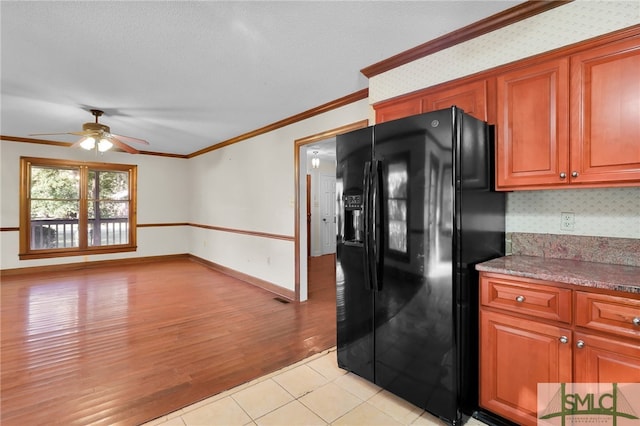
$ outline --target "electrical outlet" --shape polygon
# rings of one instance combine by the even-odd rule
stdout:
[[[562,212],[561,215],[561,220],[560,229],[564,231],[573,231],[575,227],[575,214],[572,212]]]

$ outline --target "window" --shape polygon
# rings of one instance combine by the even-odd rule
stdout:
[[[80,163],[72,161],[22,157],[21,161],[20,248],[20,259],[29,259],[132,251],[136,249],[136,166],[104,163]]]

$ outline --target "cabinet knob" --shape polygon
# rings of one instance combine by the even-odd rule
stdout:
[[[576,347],[581,349],[582,348],[585,346],[585,342],[581,340],[578,340],[576,343]]]
[[[575,178],[579,176],[579,173],[577,171],[573,171],[571,175],[571,176]]]
[[[568,343],[568,339],[566,335],[565,337],[564,335],[559,338],[560,343],[564,344]]]
[[[516,302],[521,303],[525,301],[525,297],[521,295],[520,295],[515,298]]]
[[[566,178],[566,174],[565,172],[561,172],[559,175],[559,176],[561,179],[565,179]]]
[[[633,325],[638,326],[640,326],[640,317],[634,317],[632,321]]]

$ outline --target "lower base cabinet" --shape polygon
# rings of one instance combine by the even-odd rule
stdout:
[[[591,334],[575,333],[576,350],[574,352],[575,367],[574,381],[584,383],[640,383],[640,345]]]
[[[537,383],[640,383],[640,294],[595,294],[569,285],[483,272],[480,275],[480,407],[520,425],[534,425],[538,423]]]
[[[481,326],[482,334],[480,351],[481,355],[480,376],[480,405],[489,410],[519,424],[537,424],[537,382],[567,382],[571,380],[572,353],[568,341],[562,342],[563,337],[571,334],[572,330],[499,313],[482,311],[481,316]]]

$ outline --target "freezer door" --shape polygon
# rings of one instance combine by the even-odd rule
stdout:
[[[373,297],[370,283],[366,278],[364,242],[367,236],[364,229],[365,198],[364,185],[365,166],[371,163],[372,128],[364,128],[337,137],[336,146],[337,165],[336,176],[336,193],[338,202],[337,223],[336,289],[337,295],[337,353],[339,366],[374,382],[373,349]]]
[[[453,162],[452,119],[454,111],[450,109],[381,124],[375,128],[374,158],[381,163],[382,187],[379,203],[379,251],[382,264],[380,291],[375,293],[375,359],[376,383],[395,394],[446,419],[456,420],[456,359],[454,351],[454,317],[452,248],[454,187],[453,182]]]

